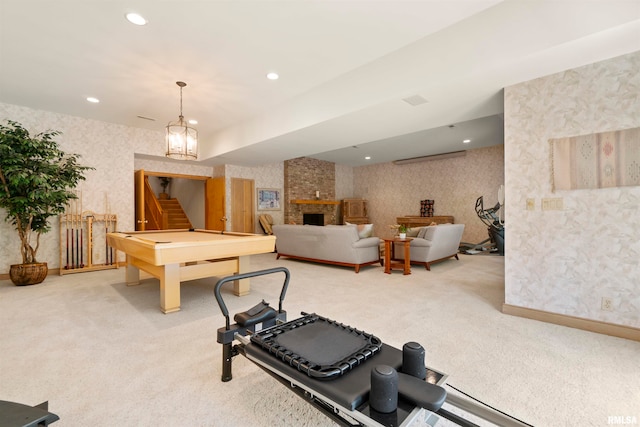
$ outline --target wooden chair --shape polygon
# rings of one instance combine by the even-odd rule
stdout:
[[[271,215],[269,214],[262,214],[260,215],[259,216],[259,222],[265,234],[269,235],[273,235],[272,224],[273,226],[273,219]]]

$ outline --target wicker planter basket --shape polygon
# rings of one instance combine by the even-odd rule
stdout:
[[[33,263],[31,264],[15,264],[10,266],[10,279],[14,284],[19,286],[37,284],[42,282],[47,277],[48,271],[47,263]]]

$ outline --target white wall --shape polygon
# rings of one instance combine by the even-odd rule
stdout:
[[[505,160],[507,233],[506,237],[505,302],[511,305],[640,328],[640,187],[627,187],[604,189],[551,192],[549,139],[630,128],[640,126],[640,52],[631,54],[511,86],[505,89]],[[563,199],[564,209],[557,211],[541,211],[541,198],[558,197]],[[603,311],[600,304],[603,297],[613,298],[614,311]],[[526,198],[535,198],[535,211],[526,211]]]

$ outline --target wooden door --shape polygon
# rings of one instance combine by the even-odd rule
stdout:
[[[144,192],[145,186],[145,179],[144,170],[139,170],[134,173],[134,187],[135,209],[135,231],[144,231],[146,222],[145,215],[145,196]]]
[[[225,231],[227,218],[225,212],[226,208],[225,197],[225,177],[208,178],[205,182],[205,228],[211,230]]]
[[[250,233],[255,233],[254,204],[254,180],[249,179],[233,178],[231,180],[232,210],[231,214],[232,218],[232,231]]]

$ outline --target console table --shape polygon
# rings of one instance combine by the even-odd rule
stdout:
[[[454,223],[454,216],[434,216],[430,217],[412,216],[404,216],[396,218],[397,224],[401,224],[405,225],[409,227],[416,227],[427,226],[434,222],[438,224],[450,223]]]

